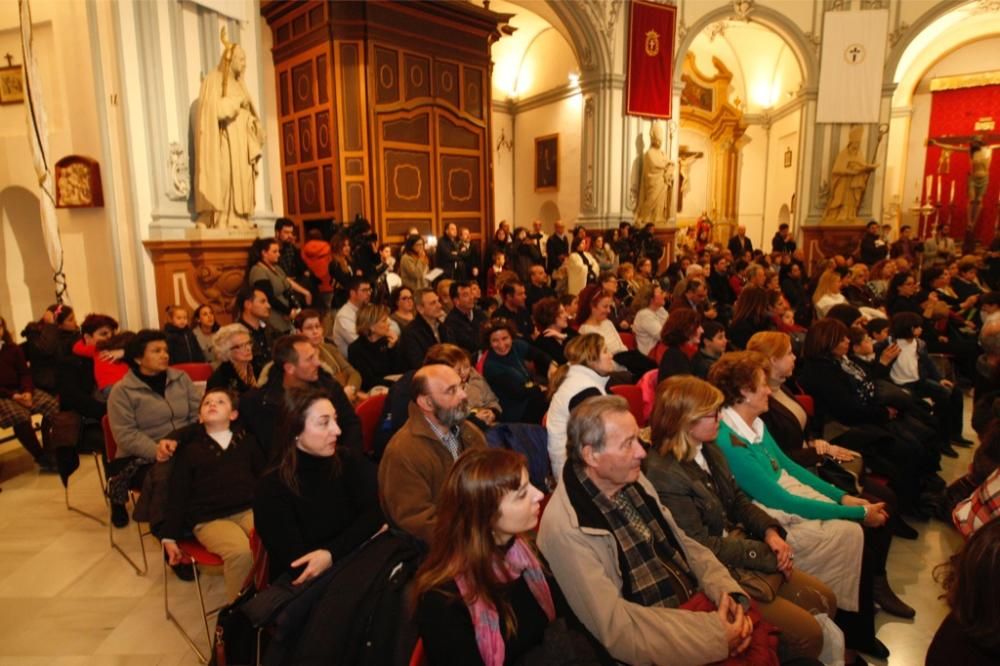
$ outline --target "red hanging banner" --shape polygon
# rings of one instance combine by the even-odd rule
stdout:
[[[632,0],[630,15],[628,63],[626,75],[627,79],[626,114],[667,119],[672,118],[672,72],[676,15],[676,7],[672,5],[656,4],[639,0]]]

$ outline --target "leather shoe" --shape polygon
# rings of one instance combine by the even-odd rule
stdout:
[[[114,527],[119,528],[123,528],[129,524],[129,515],[125,506],[126,505],[111,503],[111,521]]]
[[[878,639],[873,637],[871,645],[861,648],[857,648],[857,651],[878,659],[885,660],[890,656],[890,650]]]
[[[891,588],[887,579],[885,576],[875,576],[873,590],[875,603],[884,611],[892,615],[906,619],[912,619],[915,615],[915,610],[900,599]],[[865,651],[873,656],[877,654]]]
[[[920,536],[917,530],[908,524],[900,517],[896,516],[892,523],[892,528],[894,536],[909,540],[915,540]]]

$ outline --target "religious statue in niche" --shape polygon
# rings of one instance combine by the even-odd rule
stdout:
[[[683,203],[684,197],[691,191],[690,174],[691,167],[696,161],[705,155],[701,152],[697,152],[689,151],[686,146],[681,146],[679,152],[680,173],[679,182],[678,211],[683,210]]]
[[[104,203],[100,175],[99,164],[94,160],[85,156],[71,155],[58,160],[55,166],[56,208],[69,208],[102,207]]]
[[[217,68],[207,74],[201,84],[195,128],[195,166],[197,225],[204,228],[237,229],[252,229],[250,218],[255,208],[255,183],[262,154],[264,135],[258,114],[247,90],[243,76],[246,69],[246,56],[241,47],[228,41],[224,26],[221,33],[223,53]]]
[[[650,129],[650,146],[644,154],[635,222],[640,225],[648,223],[659,225],[666,223],[669,212],[668,206],[672,197],[674,173],[674,166],[661,146],[663,142],[663,129],[661,123],[653,122]]]
[[[850,128],[848,144],[836,157],[831,173],[830,182],[830,195],[823,218],[823,222],[842,223],[851,223],[857,221],[857,215],[867,184],[870,173],[876,169],[879,165],[867,161],[861,151],[861,143],[864,129],[859,125],[855,125]]]

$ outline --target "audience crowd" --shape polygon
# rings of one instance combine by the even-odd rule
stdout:
[[[411,231],[400,248],[382,243],[362,219],[329,236],[313,229],[300,249],[292,221],[281,218],[272,238],[255,240],[247,255],[247,279],[227,314],[213,304],[168,306],[160,330],[121,331],[113,317],[92,312],[79,325],[71,306],[54,305],[23,329],[21,345],[0,317],[0,427],[9,428],[42,470],[67,477],[104,419],[118,451],[105,460],[113,524],[127,525],[129,490],[160,507],[150,525],[178,577],[190,578],[183,543],[193,539],[222,558],[228,600],[237,600],[254,565],[249,536],[254,530],[268,555],[268,577],[298,591],[299,626],[274,641],[302,659],[332,659],[350,638],[326,636],[331,615],[360,606],[380,565],[406,574],[405,613],[382,638],[411,632],[427,663],[670,663],[699,664],[858,663],[890,655],[875,633],[876,611],[911,619],[916,612],[890,588],[885,570],[894,538],[917,539],[912,522],[951,521],[969,541],[942,572],[950,614],[933,641],[927,663],[997,663],[1000,614],[989,580],[1000,580],[1000,284],[1000,240],[974,255],[957,256],[946,230],[921,244],[904,225],[894,242],[873,221],[853,254],[808,265],[786,224],[774,235],[769,252],[754,248],[743,227],[725,244],[713,241],[711,224],[701,220],[669,254],[651,228],[628,224],[600,233],[555,222],[553,232],[501,224],[483,248],[453,223],[439,240]],[[940,458],[975,444],[962,431],[969,415],[979,442],[970,472],[957,480],[940,477]],[[42,416],[40,442],[31,417]]]

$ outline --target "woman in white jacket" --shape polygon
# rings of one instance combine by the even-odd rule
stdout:
[[[590,247],[590,238],[585,235],[573,239],[571,253],[566,259],[567,293],[574,295],[579,294],[581,290],[588,285],[596,282],[600,271],[598,261],[589,251]]]
[[[548,436],[548,450],[554,479],[558,484],[562,479],[562,470],[567,458],[566,447],[567,429],[570,413],[575,406],[590,396],[607,394],[606,385],[615,364],[602,336],[596,333],[587,333],[570,340],[565,347],[565,353],[568,363],[559,368],[550,384],[550,403],[545,419]]]

